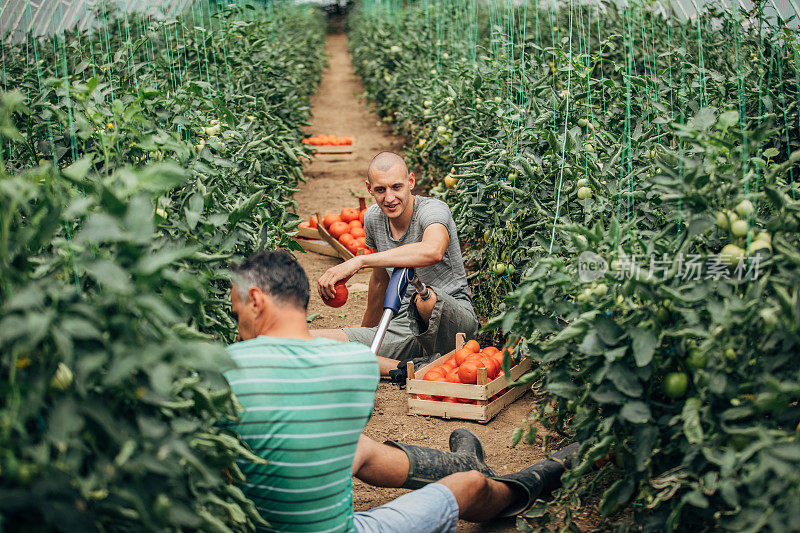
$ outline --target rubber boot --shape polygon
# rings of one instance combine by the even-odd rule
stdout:
[[[476,435],[466,429],[456,429],[450,436],[450,446],[451,452],[405,444],[394,441],[388,441],[384,443],[402,449],[409,458],[409,474],[402,488],[417,489],[434,482],[453,473],[476,470],[487,476],[497,476],[497,473],[485,464],[482,446]]]
[[[579,448],[579,443],[573,443],[552,454],[552,459],[544,459],[520,471],[502,476],[489,476],[495,480],[505,482],[515,489],[519,496],[517,501],[502,511],[498,516],[503,517],[514,516],[522,513],[532,506],[535,501],[548,495],[561,486],[561,477],[566,470],[571,467],[572,460]]]

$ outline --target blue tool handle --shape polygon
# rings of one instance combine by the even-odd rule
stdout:
[[[400,308],[402,300],[407,288],[409,279],[414,277],[414,269],[409,267],[404,267],[400,268],[395,268],[390,279],[388,287],[385,294],[383,308],[392,310],[396,315]]]

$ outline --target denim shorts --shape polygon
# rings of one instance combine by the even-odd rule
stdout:
[[[479,325],[473,309],[469,306],[448,294],[431,287],[438,296],[426,328],[412,300],[402,307],[390,323],[382,344],[378,351],[377,355],[401,361],[405,361],[422,356],[429,356],[437,353],[444,354],[454,350],[456,333],[464,333],[468,339],[475,337]],[[350,342],[357,342],[370,346],[377,331],[377,327],[347,327],[342,329]]]
[[[368,511],[360,512],[355,512],[353,517],[355,529],[358,533],[451,533],[456,531],[459,517],[458,505],[454,494],[446,487],[439,483],[432,483],[422,488],[405,494],[388,503]]]

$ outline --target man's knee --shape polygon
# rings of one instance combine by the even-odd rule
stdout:
[[[455,496],[461,512],[488,500],[491,494],[489,483],[489,479],[481,473],[475,470],[455,473],[441,479],[437,482],[444,485],[451,490]]]
[[[419,294],[415,295],[415,305],[420,318],[427,329],[428,325],[433,312],[433,310],[438,298],[435,292],[431,288],[427,288],[430,296],[427,300],[423,300]]]

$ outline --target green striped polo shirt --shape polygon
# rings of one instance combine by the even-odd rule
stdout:
[[[371,415],[379,374],[376,358],[365,345],[320,338],[305,340],[260,336],[253,339],[229,345],[228,352],[237,366],[224,372],[234,394],[245,409],[239,420],[227,426],[239,434],[254,452],[268,461],[266,466],[239,459],[239,465],[247,480],[241,488],[254,503],[273,531],[312,532],[353,531],[352,465],[359,436]]]

